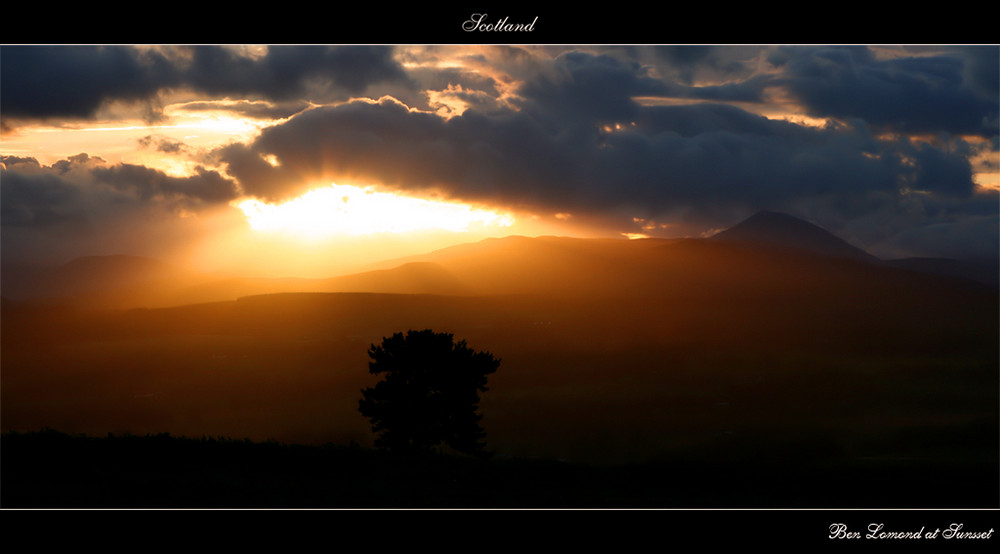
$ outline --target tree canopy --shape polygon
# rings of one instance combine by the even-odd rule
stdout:
[[[440,333],[428,329],[419,331],[411,330],[384,338],[380,345],[372,344],[369,349],[369,373],[384,376],[375,386],[363,389],[358,411],[371,421],[373,431],[378,435],[374,445],[394,451],[425,451],[443,443],[459,452],[480,456],[485,455],[485,431],[478,425],[482,417],[478,412],[480,393],[487,391],[487,376],[498,369],[500,360],[488,352],[471,350],[464,340],[456,343],[452,334]]]

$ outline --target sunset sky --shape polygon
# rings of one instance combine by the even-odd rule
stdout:
[[[200,270],[275,276],[326,276],[381,260],[506,234],[624,237],[707,237],[763,209],[804,217],[877,256],[997,257],[1000,180],[998,46],[373,46],[92,46],[0,46],[0,193],[3,263],[62,263],[82,255],[133,254],[189,265]]]

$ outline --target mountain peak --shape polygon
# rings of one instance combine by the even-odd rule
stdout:
[[[812,223],[784,213],[768,211],[761,211],[711,238],[718,241],[735,242],[773,249],[803,251],[832,257],[847,258],[870,262],[878,259],[863,250],[855,247],[824,229]]]

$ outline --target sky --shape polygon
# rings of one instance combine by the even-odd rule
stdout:
[[[262,275],[327,276],[385,259],[508,234],[635,238],[708,237],[761,210],[780,211],[809,220],[882,258],[920,256],[974,259],[997,257],[1000,180],[1000,47],[993,45],[537,45],[10,45],[0,46],[0,217],[3,263],[63,263],[82,255],[131,254],[191,265],[201,271]]]

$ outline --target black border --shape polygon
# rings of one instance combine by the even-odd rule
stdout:
[[[230,550],[243,546],[266,548],[272,544],[286,550],[373,547],[384,549],[398,546],[413,550],[424,544],[433,547],[452,546],[464,549],[564,551],[585,546],[587,551],[669,551],[679,546],[683,551],[716,551],[721,547],[765,546],[779,552],[857,551],[872,548],[882,551],[953,551],[994,551],[1000,538],[1000,516],[996,510],[763,510],[337,510],[3,510],[5,525],[35,546],[70,546],[75,550],[90,542],[106,546],[156,544],[164,546],[223,546]],[[866,539],[870,523],[883,523],[886,530],[931,532],[961,522],[965,531],[994,531],[991,539]],[[862,535],[856,539],[830,539],[830,525],[841,522]]]
[[[298,7],[247,5],[207,6],[161,6],[148,11],[131,6],[124,17],[113,15],[119,8],[81,15],[78,10],[5,7],[3,44],[629,44],[997,44],[995,18],[958,9],[945,14],[933,9],[917,16],[899,13],[906,7],[888,7],[876,17],[869,6],[832,5],[788,7],[753,4],[724,7],[715,3],[693,8],[678,4],[632,5],[624,10],[599,9],[513,8],[501,5],[404,9],[381,3],[352,11],[333,3]],[[883,522],[890,528],[907,529],[963,522],[967,529],[1000,529],[1000,510],[635,510],[299,511],[95,511],[3,510],[5,523],[20,522],[18,535],[39,536],[31,531],[62,529],[76,546],[93,540],[142,544],[172,536],[189,544],[202,530],[231,547],[247,536],[253,544],[268,536],[285,535],[287,545],[308,545],[315,536],[324,547],[348,546],[351,535],[375,545],[399,539],[404,547],[427,542],[441,547],[445,530],[464,529],[473,534],[454,543],[475,547],[486,543],[501,547],[598,546],[597,539],[620,550],[649,549],[664,550],[689,544],[700,550],[723,545],[793,546],[798,551],[900,546],[876,541],[837,541],[829,539],[828,526],[839,521],[862,530],[871,522]],[[523,23],[538,18],[534,31],[527,33],[467,33],[460,26],[474,13],[485,13]],[[967,542],[962,546],[993,548],[1000,537],[989,541]],[[939,540],[935,547],[954,546]],[[178,524],[185,530],[173,536]]]
[[[909,10],[901,6],[874,11],[872,4],[802,6],[704,3],[700,4],[664,3],[626,6],[619,10],[606,7],[524,7],[495,3],[466,3],[461,7],[416,5],[408,8],[379,3],[347,7],[343,4],[315,4],[295,7],[253,4],[166,6],[146,11],[131,7],[80,13],[69,8],[40,12],[36,4],[5,7],[3,35],[0,44],[508,44],[757,44],[999,44],[994,18],[964,10]],[[531,32],[465,32],[461,25],[476,13],[486,13],[490,22],[506,17],[509,22],[528,23],[538,19]],[[125,16],[114,14],[123,8]]]

